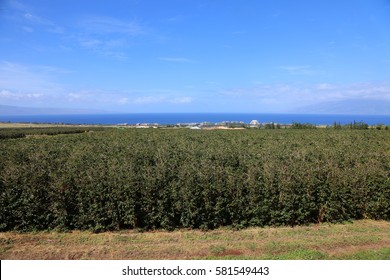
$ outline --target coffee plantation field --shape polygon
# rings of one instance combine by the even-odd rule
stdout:
[[[283,129],[275,130],[255,129],[237,130],[141,129],[129,128],[32,137],[0,140],[0,231],[71,230],[91,230],[96,232],[124,229],[211,229],[228,226],[235,228],[258,226],[290,226],[329,222],[334,223],[365,218],[390,220],[390,130]]]

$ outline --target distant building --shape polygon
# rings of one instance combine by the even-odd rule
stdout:
[[[253,127],[259,127],[260,125],[260,124],[257,120],[253,120],[250,122],[250,126]]]
[[[201,122],[200,125],[202,127],[210,127],[214,126],[214,123],[210,122]]]
[[[159,124],[157,123],[138,123],[134,126],[137,128],[158,128]]]

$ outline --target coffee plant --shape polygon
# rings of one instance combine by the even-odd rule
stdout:
[[[292,226],[312,223],[337,222],[366,218],[390,220],[390,130],[336,130],[322,129],[222,130],[218,131],[178,129],[111,129],[102,131],[50,136],[0,140],[0,231],[65,230],[84,230],[103,231],[125,229],[165,229],[190,228],[211,229],[223,226],[239,228],[251,226]]]

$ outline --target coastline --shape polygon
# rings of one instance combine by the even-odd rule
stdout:
[[[295,123],[306,123],[318,126],[325,125],[332,125],[336,123],[343,125],[355,122],[364,122],[370,125],[375,125],[379,124],[390,125],[390,115],[343,115],[309,114],[278,114],[256,113],[129,113],[127,114],[79,114],[57,115],[0,115],[0,122],[7,123],[28,123],[58,125],[116,125],[125,124],[130,125],[147,124],[170,125],[212,123],[216,125],[226,123],[241,123],[250,124],[253,120],[257,120],[261,124],[271,123],[288,125]]]

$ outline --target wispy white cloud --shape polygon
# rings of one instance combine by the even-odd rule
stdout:
[[[336,88],[336,86],[328,83],[321,83],[316,85],[315,84],[314,88],[321,91],[322,90],[331,90]]]
[[[30,93],[24,92],[18,92],[5,89],[1,89],[0,92],[0,101],[28,101],[39,101],[44,99],[45,95],[42,93],[38,93],[28,92]]]
[[[374,82],[346,84],[333,84],[329,83],[307,84],[263,84],[252,87],[244,88],[234,88],[221,91],[221,96],[226,99],[231,100],[246,100],[247,102],[259,104],[259,108],[265,108],[274,111],[288,110],[291,111],[295,108],[329,102],[335,102],[351,100],[359,100],[363,103],[366,101],[373,100],[386,102],[390,102],[390,82],[384,81],[382,82]]]
[[[94,38],[79,38],[78,41],[81,47],[83,48],[94,52],[101,56],[115,58],[113,59],[120,60],[126,60],[129,56],[123,51],[125,43],[121,40],[120,39],[116,40],[102,40]]]
[[[129,102],[129,98],[127,97],[122,97],[118,99],[117,98],[116,102],[122,105],[124,105],[128,103]]]
[[[110,17],[98,16],[91,17],[85,18],[80,21],[80,28],[85,32],[91,34],[103,35],[110,34],[116,34],[129,35],[131,36],[143,34],[145,33],[145,29],[141,25],[134,21],[126,21],[119,19]]]
[[[99,108],[103,108],[106,106],[121,106],[128,103],[131,92],[120,91],[116,90],[101,90],[91,89],[71,90],[72,86],[58,82],[61,76],[72,73],[64,69],[43,65],[29,65],[6,62],[0,63],[0,104],[30,106],[51,106],[58,107],[58,103],[66,107],[76,107],[78,108],[88,106]]]
[[[34,26],[43,26],[45,31],[53,33],[56,33],[61,34],[65,32],[64,28],[56,24],[50,20],[29,12],[23,14],[24,23],[26,24],[30,24]]]
[[[147,34],[145,28],[135,21],[127,21],[115,18],[98,16],[93,17],[83,18],[77,25],[74,33],[71,37],[77,41],[80,47],[93,52],[100,56],[109,57],[118,60],[126,60],[128,57],[127,53],[132,41],[138,36]]]
[[[181,14],[177,15],[171,17],[166,20],[169,22],[181,22],[189,17],[190,16],[180,15]]]
[[[20,26],[20,30],[30,33],[35,32],[48,32],[53,34],[52,41],[53,43],[57,42],[60,46],[66,44],[73,49],[81,48],[93,52],[99,56],[112,58],[116,60],[125,60],[129,57],[127,54],[132,41],[136,36],[145,35],[147,32],[146,28],[136,21],[104,16],[85,16],[67,25],[59,24],[51,17],[39,15],[32,7],[16,1],[10,1],[10,8],[13,12],[7,17]],[[63,50],[59,46],[57,50]]]
[[[36,30],[52,33],[62,34],[66,31],[64,28],[57,24],[52,20],[41,16],[35,13],[33,7],[25,4],[18,1],[8,1],[7,6],[9,10],[7,14],[6,18],[20,25],[21,25],[21,30],[25,31],[30,33]]]
[[[169,100],[170,103],[177,104],[187,104],[192,102],[193,100],[193,98],[188,96],[185,96],[181,97],[177,97]]]
[[[80,45],[85,48],[92,49],[94,49],[99,47],[104,43],[100,40],[96,39],[90,39],[80,38],[79,41]]]
[[[128,96],[129,94],[128,92],[113,90],[97,90],[91,89],[87,90],[83,90],[73,91],[65,94],[63,98],[69,103],[74,104],[87,104],[94,105],[100,107],[103,105],[111,106],[116,105],[122,105],[127,104],[129,100]]]
[[[22,29],[23,30],[26,32],[31,33],[35,31],[34,28],[27,26],[23,26]]]
[[[11,8],[16,9],[14,10],[23,11],[21,12],[28,10],[28,7],[24,4],[19,1],[13,0],[11,1],[9,1],[8,4]]]
[[[50,22],[36,15],[34,15],[30,13],[25,13],[23,16],[25,19],[29,21],[34,23],[45,24],[51,24]]]
[[[120,51],[102,51],[101,54],[103,56],[112,58],[119,61],[124,61],[128,59],[128,55],[124,52]]]
[[[182,96],[162,95],[157,95],[159,94],[155,95],[140,96],[134,99],[133,102],[135,104],[164,104],[162,103],[169,104],[188,104],[192,102],[193,102],[194,98],[192,97],[186,96]]]
[[[64,104],[64,94],[66,93],[66,89],[62,83],[58,82],[57,78],[66,74],[68,70],[44,65],[30,65],[7,62],[0,62],[0,104],[30,106],[45,106],[48,104]]]
[[[73,86],[58,82],[62,76],[70,73],[66,69],[62,69],[45,65],[30,65],[7,62],[0,62],[0,104],[17,106],[48,107],[58,107],[59,104],[64,107],[81,108],[88,106],[95,109],[113,108],[118,109],[136,105],[169,104],[175,105],[192,103],[193,97],[185,96],[174,90],[156,90],[146,91],[87,89],[72,89]]]
[[[47,93],[60,91],[62,87],[60,83],[57,82],[55,76],[67,73],[67,70],[49,66],[41,65],[28,65],[9,62],[0,62],[0,89],[8,89],[16,91],[24,91],[31,92],[38,91]]]
[[[197,61],[188,58],[180,57],[159,57],[159,60],[170,62],[187,63],[193,63]]]
[[[276,68],[284,71],[292,75],[312,75],[317,73],[319,71],[317,71],[310,65],[283,65],[276,67]]]
[[[161,96],[143,96],[135,98],[133,102],[136,104],[149,104],[160,103],[164,102],[165,98]]]

